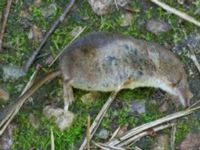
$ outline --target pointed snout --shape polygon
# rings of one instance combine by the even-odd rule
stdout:
[[[183,106],[184,107],[186,107],[190,106],[190,100],[193,96],[193,94],[187,89],[177,89],[177,94],[179,98],[180,102]]]

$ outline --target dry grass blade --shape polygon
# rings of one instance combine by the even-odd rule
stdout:
[[[200,27],[200,22],[195,19],[192,17],[188,15],[187,14],[177,10],[175,8],[171,7],[168,5],[164,3],[159,1],[160,0],[151,0],[151,3],[152,1],[155,5],[156,4],[161,7],[167,11],[172,13],[187,21],[192,23]]]
[[[135,145],[134,150],[142,150],[142,149],[136,146]]]
[[[52,128],[51,129],[51,150],[55,150],[55,147],[54,136]]]
[[[194,63],[197,68],[200,74],[200,65],[195,54],[194,50],[190,47],[189,48],[191,53],[190,57]]]
[[[66,48],[67,50],[67,48],[73,41],[77,39],[80,35],[86,28],[85,26],[77,35],[73,38],[67,46],[65,46],[65,47],[55,58],[51,63],[49,66],[50,68],[61,55],[64,51]]]
[[[170,147],[171,145],[171,150],[175,150],[175,144],[176,130],[176,125],[175,123],[172,127],[171,134],[171,144]]]
[[[128,139],[117,145],[114,146],[124,147],[135,142],[141,138],[150,134],[149,131],[144,131]],[[173,124],[164,124],[166,125],[161,125],[157,127],[152,128],[153,133],[154,132],[157,132],[162,130],[173,126]]]
[[[4,15],[3,20],[1,27],[0,36],[0,51],[2,51],[2,47],[4,34],[6,27],[7,21],[9,14],[11,6],[13,0],[7,0],[7,5],[6,6]]]
[[[111,137],[109,141],[112,141],[116,136],[121,128],[122,127],[118,127],[114,132]]]
[[[107,144],[93,142],[96,146],[104,150],[126,150],[124,148],[112,146],[106,145]]]
[[[9,117],[5,118],[4,122],[2,122],[2,124],[0,126],[2,126],[2,128],[0,130],[0,134],[1,136],[11,121],[17,113],[23,104],[22,102],[17,108],[18,109],[16,109],[11,112],[9,113],[11,114],[6,115]],[[22,92],[21,95],[23,95],[32,85],[38,72],[38,68],[31,76],[28,82]]]
[[[90,114],[88,114],[87,123],[87,150],[90,150],[90,132],[89,132],[91,124],[91,119]]]
[[[121,88],[117,91],[112,93],[105,104],[104,105],[96,117],[91,126],[89,131],[90,135],[90,139],[88,140],[92,140],[91,139],[99,126],[102,120],[106,113],[106,112],[117,95]],[[87,138],[85,138],[82,144],[79,149],[79,150],[83,150],[85,147],[88,141],[87,142]]]
[[[67,4],[64,11],[61,15],[54,23],[51,27],[49,31],[48,31],[44,37],[44,38],[41,43],[38,47],[33,53],[31,57],[29,59],[24,68],[26,72],[27,70],[28,72],[29,67],[31,66],[35,59],[35,58],[38,54],[42,48],[45,44],[48,38],[55,30],[60,23],[63,22],[64,19],[66,15],[67,15],[74,4],[75,2],[75,0],[70,0],[69,4]]]
[[[109,145],[113,146],[118,145],[123,142],[132,137],[144,131],[149,129],[154,128],[154,127],[159,125],[173,120],[190,114],[199,109],[200,109],[200,106],[193,108],[182,111],[177,112],[156,120],[142,125],[135,128],[126,133],[125,135],[119,138],[107,143]]]

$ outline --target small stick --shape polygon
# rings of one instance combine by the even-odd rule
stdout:
[[[200,103],[200,100],[197,101],[190,106],[189,105],[188,109],[192,108],[198,104]]]
[[[93,142],[96,146],[104,150],[126,150],[124,148],[112,146],[106,145],[107,144]]]
[[[118,127],[114,132],[110,139],[108,140],[111,141],[116,137],[116,136],[121,128],[122,127]]]
[[[90,139],[91,141],[91,139],[94,135],[94,134],[99,126],[102,120],[106,113],[106,112],[113,101],[117,95],[118,93],[121,89],[122,88],[118,88],[120,89],[115,92],[111,93],[111,94],[107,101],[102,108],[96,117],[91,126],[89,131],[90,135],[89,141]],[[85,147],[88,141],[87,142],[87,138],[85,138],[82,144],[79,149],[79,150],[83,150]]]
[[[103,150],[110,150],[110,149],[103,146],[99,143],[93,142],[94,145],[102,149]]]
[[[9,113],[11,114],[7,116],[9,116],[6,120],[5,122],[7,122],[3,125],[1,126],[3,126],[0,130],[0,134],[1,136],[11,121],[17,113],[23,104],[22,102],[18,107],[19,108],[17,108],[13,111]],[[36,70],[31,76],[28,82],[22,92],[21,95],[23,95],[23,93],[24,93],[31,87],[38,72],[38,69],[36,69]]]
[[[116,145],[114,146],[123,147],[132,143],[140,139],[145,136],[149,135],[149,132],[148,131],[144,131],[132,137],[131,138],[124,141],[118,145]],[[164,124],[166,125],[161,125],[157,127],[152,128],[153,131],[156,132],[160,131],[167,128],[172,127],[172,124]]]
[[[2,25],[0,33],[0,51],[2,51],[2,47],[4,34],[5,31],[8,18],[11,6],[13,0],[7,0],[7,4],[5,9],[5,13],[3,19]]]
[[[144,131],[152,128],[159,125],[173,120],[181,117],[186,116],[190,114],[199,109],[200,109],[200,106],[193,108],[182,111],[177,112],[166,116],[151,122],[144,124],[133,129],[132,129],[124,135],[121,137],[110,142],[108,142],[108,146],[109,145],[113,146],[118,145],[124,141]]]
[[[200,74],[200,65],[198,61],[194,51],[190,45],[189,48],[191,53],[190,57],[194,63],[197,68]]]
[[[51,63],[49,66],[50,68],[55,62],[61,55],[64,51],[66,48],[67,50],[67,48],[73,41],[79,37],[82,32],[86,29],[86,25],[73,39],[69,42],[70,43],[66,45],[68,46],[65,46],[63,50],[59,53]]]
[[[55,150],[55,145],[54,138],[53,129],[51,127],[51,150]]]
[[[143,150],[137,146],[136,147],[135,145],[134,150]]]
[[[75,0],[70,0],[69,4],[67,4],[64,11],[61,15],[54,23],[51,27],[49,31],[48,31],[44,37],[44,38],[38,48],[34,51],[32,55],[24,67],[25,71],[28,71],[29,67],[31,66],[35,59],[35,58],[38,54],[45,44],[48,38],[55,30],[60,23],[62,23],[65,17],[68,13],[72,7],[75,2]]]
[[[90,131],[89,133],[91,124],[91,119],[90,114],[88,114],[87,123],[87,150],[90,150],[90,139],[89,141],[90,137]]]
[[[119,8],[116,0],[114,0],[115,5],[117,10],[119,10]]]
[[[176,124],[174,124],[172,125],[171,136],[171,150],[175,150],[175,143],[176,129]]]
[[[151,3],[152,1],[155,5],[156,4],[161,7],[167,11],[172,13],[187,21],[192,23],[198,26],[199,28],[200,26],[200,22],[195,19],[192,17],[183,12],[179,11],[172,7],[171,7],[168,5],[164,3],[159,1],[160,0],[151,0]]]
[[[29,79],[29,80],[25,87],[21,93],[20,96],[21,96],[32,86],[34,81],[35,81],[36,76],[39,71],[39,68],[36,68],[36,69],[33,73]]]

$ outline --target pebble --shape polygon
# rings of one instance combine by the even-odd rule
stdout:
[[[21,77],[22,77],[26,74],[24,70],[21,68],[17,66],[3,66],[3,77],[4,81],[7,81],[9,79],[14,79],[12,80],[19,79]]]
[[[152,33],[157,35],[157,34],[169,31],[171,27],[170,26],[167,22],[166,22],[162,20],[152,19],[148,21],[146,27],[147,31],[151,32]]]
[[[97,137],[104,140],[108,139],[109,135],[109,131],[107,129],[103,128],[97,133]]]
[[[134,113],[141,114],[146,112],[145,107],[145,103],[142,101],[133,101],[131,105],[132,112]]]

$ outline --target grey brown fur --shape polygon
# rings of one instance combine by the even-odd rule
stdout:
[[[189,99],[192,97],[188,87],[186,74],[181,63],[173,53],[155,43],[152,43],[119,34],[107,33],[96,33],[90,33],[76,40],[65,50],[60,59],[60,70],[49,75],[49,79],[51,79],[62,74],[64,81],[63,83],[64,87],[64,98],[65,102],[64,113],[67,117],[72,117],[68,120],[73,120],[73,114],[67,110],[70,104],[74,99],[72,87],[90,91],[118,91],[120,86],[121,89],[133,89],[139,87],[152,87],[159,88],[175,96],[179,99],[183,106],[189,105]],[[8,106],[5,110],[0,113],[0,128],[4,125],[15,109],[21,107],[21,104],[39,88],[44,82],[43,78],[42,80],[34,84],[32,88],[26,93],[20,97],[13,103]],[[61,122],[61,129],[63,129],[71,124],[71,122],[67,125],[63,125]],[[46,76],[44,80],[48,80],[48,76]]]
[[[187,83],[186,75],[182,64],[172,52],[162,47],[155,43],[152,43],[126,36],[110,33],[91,33],[77,40],[66,49],[61,58],[61,70],[65,81],[66,80],[71,80],[69,85],[75,88],[92,91],[115,91],[123,82],[125,86],[121,87],[125,89],[127,88],[132,89],[139,87],[151,87],[160,88],[178,97],[183,105],[187,105],[190,95]]]

